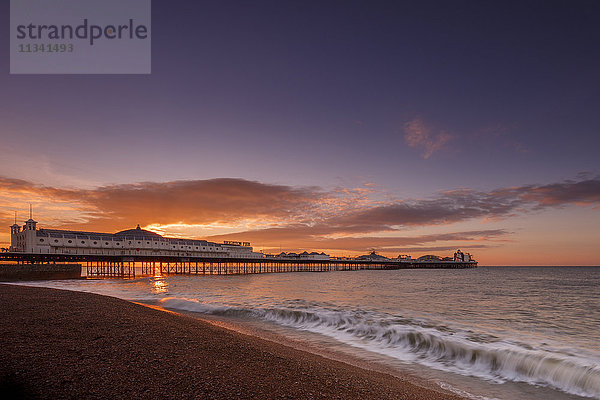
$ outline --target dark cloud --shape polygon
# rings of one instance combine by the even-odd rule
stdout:
[[[341,231],[352,233],[374,232],[384,230],[392,230],[399,227],[449,224],[479,218],[498,219],[533,210],[572,204],[600,206],[600,178],[581,181],[569,181],[545,185],[530,185],[487,192],[481,192],[466,189],[442,192],[437,198],[400,202],[367,208],[350,214],[338,216],[326,222],[334,231]]]
[[[535,202],[540,206],[558,206],[567,204],[600,205],[600,178],[577,181],[568,181],[564,182],[538,186],[526,186],[510,191],[518,195],[524,200],[528,202]]]
[[[512,199],[496,199],[482,193],[463,191],[459,193],[449,192],[436,199],[419,200],[402,202],[374,207],[334,219],[333,224],[342,227],[347,227],[350,232],[362,232],[382,227],[390,229],[399,226],[414,226],[448,224],[475,218],[506,215],[513,211],[519,202]]]

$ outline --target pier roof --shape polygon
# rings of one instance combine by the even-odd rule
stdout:
[[[162,236],[154,232],[142,229],[138,226],[134,229],[130,229],[121,231],[116,233],[115,235],[118,236],[130,236],[141,237],[158,238],[162,238]]]
[[[112,240],[121,241],[125,240],[168,241],[173,244],[194,246],[222,247],[227,245],[204,240],[180,238],[174,238],[164,237],[157,233],[141,229],[138,224],[138,228],[125,230],[115,233],[106,233],[82,231],[53,229],[43,228],[35,231],[36,236],[40,237],[65,238],[76,238],[99,240]]]

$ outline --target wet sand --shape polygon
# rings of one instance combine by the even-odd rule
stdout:
[[[223,328],[188,316],[165,312],[114,298],[86,293],[0,284],[0,309],[2,316],[0,327],[0,393],[10,393],[13,398],[79,399],[83,398],[176,399],[459,399],[459,397],[419,386],[407,380],[333,360],[276,343]]]

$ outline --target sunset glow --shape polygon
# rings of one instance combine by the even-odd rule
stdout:
[[[6,0],[0,6],[5,21],[0,86],[0,392],[14,399],[272,399],[457,400],[461,399],[548,400],[600,399],[600,0],[241,1],[155,0]]]
[[[0,110],[0,225],[0,247],[8,247],[9,229],[17,210],[19,225],[26,219],[30,203],[40,227],[109,232],[140,226],[165,236],[250,241],[256,250],[267,252],[315,250],[337,255],[357,255],[374,250],[387,256],[434,254],[446,255],[459,248],[472,252],[482,265],[599,265],[600,187],[597,82],[600,59],[588,50],[596,47],[597,28],[587,23],[585,7],[575,10],[568,42],[547,15],[531,22],[509,6],[492,12],[477,4],[460,16],[449,4],[430,8],[413,3],[398,11],[379,5],[366,10],[358,4],[342,7],[309,5],[248,8],[240,4],[222,8],[191,3],[178,10],[179,20],[169,19],[170,6],[156,1],[152,9],[153,23],[163,30],[153,40],[152,75],[1,75],[4,103]],[[175,32],[183,26],[202,26],[207,34],[178,36]],[[190,51],[176,53],[171,45],[176,42]],[[431,13],[455,18],[425,19]],[[509,33],[504,22],[514,20]],[[377,21],[375,30],[368,21]]]
[[[542,185],[526,185],[481,192],[468,189],[444,190],[425,198],[401,199],[395,194],[371,187],[347,189],[276,185],[238,179],[220,179],[104,186],[91,189],[53,187],[22,180],[2,179],[2,221],[5,226],[12,224],[15,210],[22,218],[27,215],[28,201],[32,203],[39,226],[105,232],[116,232],[139,224],[148,230],[170,237],[185,237],[217,241],[230,240],[250,241],[256,249],[269,253],[302,250],[323,251],[337,256],[362,254],[373,249],[384,255],[396,257],[399,253],[418,256],[428,253],[449,254],[457,248],[463,248],[477,255],[479,261],[488,265],[554,265],[591,265],[598,262],[594,244],[598,239],[596,226],[600,199],[600,179],[596,177],[578,179]],[[9,240],[8,229],[0,238],[6,247]]]

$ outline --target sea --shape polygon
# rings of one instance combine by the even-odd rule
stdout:
[[[149,276],[132,279],[74,280],[26,282],[22,284],[97,293],[149,304],[234,326],[261,336],[282,338],[300,348],[320,354],[336,354],[399,376],[416,376],[430,384],[472,399],[600,399],[600,267],[489,267],[460,270],[402,270],[315,272],[212,276]]]

